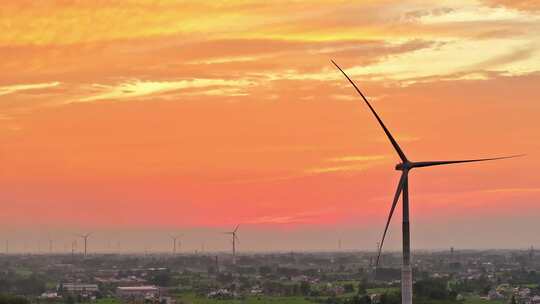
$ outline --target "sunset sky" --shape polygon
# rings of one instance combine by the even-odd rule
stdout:
[[[10,239],[14,250],[37,250],[49,237],[57,240],[58,250],[73,238],[73,233],[93,231],[93,250],[102,250],[121,239],[125,250],[166,250],[169,246],[168,233],[184,232],[186,251],[200,247],[203,239],[208,250],[228,249],[228,238],[217,233],[240,223],[240,250],[334,250],[340,237],[345,249],[374,249],[383,227],[399,175],[393,168],[399,160],[369,111],[329,60],[334,59],[358,82],[412,161],[489,157],[526,153],[526,157],[489,163],[419,169],[411,175],[412,248],[523,248],[540,244],[540,122],[540,3],[532,0],[437,0],[325,1],[321,0],[269,1],[153,1],[149,0],[49,1],[20,0],[3,3],[0,12],[0,189],[0,240]],[[388,241],[388,250],[399,249],[401,213],[394,220]]]

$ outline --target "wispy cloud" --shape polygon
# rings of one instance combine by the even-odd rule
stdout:
[[[345,172],[357,172],[362,171],[372,166],[371,164],[354,164],[356,165],[335,166],[323,167],[307,169],[306,172],[316,174],[332,173]]]
[[[515,9],[526,11],[534,12],[540,10],[540,4],[538,1],[530,0],[531,1],[523,0],[484,0],[487,4],[503,6]]]
[[[527,14],[513,10],[509,10],[501,7],[495,8],[475,6],[462,7],[464,8],[455,9],[437,10],[431,14],[426,14],[419,17],[420,22],[427,24],[455,23],[466,22],[509,21],[517,21],[529,16]]]
[[[324,215],[332,210],[324,209],[326,210],[321,210],[310,212],[302,212],[290,215],[272,215],[257,217],[250,220],[246,221],[246,223],[251,224],[299,224],[312,222],[322,215]]]
[[[355,172],[362,171],[371,167],[375,164],[382,160],[387,159],[387,156],[383,155],[354,155],[348,156],[336,157],[328,159],[327,161],[333,163],[347,163],[342,165],[336,165],[324,166],[313,168],[308,169],[305,171],[306,173],[315,174],[336,173],[341,172]]]
[[[480,192],[489,193],[531,193],[540,192],[540,188],[500,188],[498,189],[494,189],[484,190]]]
[[[23,84],[18,84],[14,85],[2,86],[0,88],[0,96],[5,95],[16,93],[22,91],[34,90],[45,89],[53,87],[60,85],[60,82],[47,82],[49,83],[45,83]]]
[[[287,224],[305,222],[308,220],[305,217],[301,216],[302,217],[294,216],[264,216],[252,220],[247,222],[250,224]]]
[[[114,85],[107,85],[95,84],[91,87],[99,93],[78,99],[77,102],[89,102],[103,100],[135,98],[171,92],[186,89],[193,89],[208,88],[200,94],[203,95],[227,95],[225,94],[237,95],[241,94],[241,88],[245,88],[251,85],[251,81],[240,79],[235,80],[213,79],[191,79],[189,80],[163,81],[151,81],[135,80]]]
[[[382,160],[387,158],[387,156],[383,155],[354,155],[350,156],[345,156],[333,158],[329,159],[329,161],[336,162],[362,162],[373,161]]]

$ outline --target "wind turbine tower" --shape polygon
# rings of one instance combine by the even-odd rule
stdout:
[[[332,62],[335,66],[346,78],[363,100],[375,118],[398,155],[401,162],[396,165],[395,169],[402,172],[386,223],[379,249],[378,247],[377,266],[388,227],[396,206],[401,195],[403,204],[402,209],[402,251],[403,249],[401,278],[402,288],[402,304],[412,304],[412,276],[410,246],[410,232],[409,209],[409,172],[416,168],[428,167],[453,164],[479,162],[503,159],[517,157],[518,155],[514,156],[476,159],[445,161],[423,161],[419,162],[411,161],[405,154],[365,96],[358,87],[340,67],[333,61]]]
[[[75,240],[74,239],[71,243],[71,252],[72,258],[74,257],[76,245],[77,245],[77,241]]]
[[[172,253],[174,255],[178,254],[177,253],[177,242],[181,247],[181,241],[179,240],[182,235],[180,234],[181,235],[171,236],[170,237],[173,242]]]
[[[89,233],[81,235],[77,235],[84,240],[84,257],[87,257],[87,250],[88,238],[89,238],[91,234]]]
[[[233,265],[236,265],[236,241],[240,241],[239,240],[237,236],[237,233],[239,226],[238,224],[233,231],[223,233],[231,235],[232,239],[232,259]]]

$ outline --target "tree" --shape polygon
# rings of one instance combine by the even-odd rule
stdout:
[[[355,296],[351,298],[350,304],[370,304],[372,303],[371,299],[368,295],[358,296],[360,295],[355,295]]]
[[[425,298],[439,300],[446,300],[451,299],[451,295],[446,286],[447,286],[446,281],[438,279],[427,279],[429,280],[424,280],[416,282],[413,287],[414,293],[416,297],[421,298]]]
[[[16,296],[4,295],[0,294],[0,304],[28,304],[30,303],[29,300],[23,297]]]
[[[368,284],[367,279],[363,278],[361,282],[359,282],[358,287],[358,294],[362,295],[367,293],[367,286]]]
[[[309,283],[310,282],[304,281],[303,280],[300,284],[300,291],[302,295],[307,296],[309,295],[311,291],[311,287]]]
[[[349,293],[354,292],[354,288],[353,284],[349,283],[348,284],[344,284],[343,286],[344,290],[345,293]]]
[[[264,275],[262,276],[270,274],[272,272],[272,268],[268,266],[263,266],[259,267],[259,274]]]
[[[15,285],[18,293],[26,295],[38,295],[42,293],[46,290],[46,284],[45,280],[40,277],[36,275],[31,275],[31,276],[17,280],[14,285]]]
[[[384,293],[386,294],[382,294],[380,298],[380,304],[397,304],[401,303],[401,294],[395,293]]]
[[[151,282],[156,285],[159,286],[170,286],[172,282],[172,278],[169,272],[167,271],[161,271],[163,272],[159,272],[152,277]]]
[[[64,299],[65,304],[75,304],[75,300],[73,296],[71,295],[67,295],[69,296],[65,297],[65,301]]]

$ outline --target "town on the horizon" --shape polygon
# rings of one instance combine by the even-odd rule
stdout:
[[[238,253],[181,252],[128,254],[92,253],[87,255],[83,253],[1,254],[0,261],[2,267],[0,291],[26,295],[31,299],[40,303],[76,303],[83,302],[116,303],[125,302],[150,303],[265,303],[278,301],[284,303],[399,303],[401,252],[383,252],[379,266],[375,266],[377,251],[335,251],[324,252]],[[464,250],[451,247],[446,250],[413,252],[416,281],[414,289],[415,301],[442,303],[507,303],[540,303],[540,297],[537,293],[540,276],[536,271],[540,265],[540,254],[532,247],[525,250]]]

